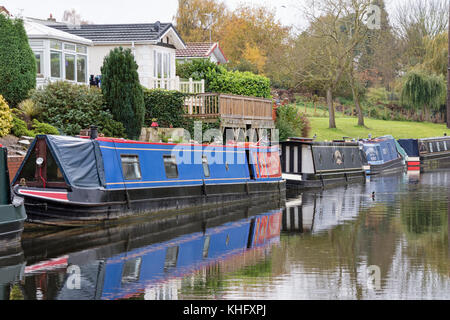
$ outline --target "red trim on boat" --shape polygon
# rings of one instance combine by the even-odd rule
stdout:
[[[27,190],[19,189],[17,193],[24,195],[33,196],[46,199],[57,200],[68,201],[68,193],[66,192],[45,191],[41,191]]]
[[[25,267],[25,273],[29,273],[34,272],[41,271],[49,269],[62,268],[67,266],[68,260],[68,256],[64,256],[62,257],[46,261],[33,265]]]
[[[408,161],[408,166],[420,166],[420,161],[418,162],[414,161],[410,161],[409,163]]]
[[[420,167],[408,167],[408,171],[420,171]]]

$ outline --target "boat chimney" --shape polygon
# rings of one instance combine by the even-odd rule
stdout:
[[[98,138],[98,127],[93,125],[91,126],[90,127],[90,139],[94,139]]]

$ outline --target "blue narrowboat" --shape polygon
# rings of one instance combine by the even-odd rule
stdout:
[[[429,171],[435,169],[446,168],[450,168],[450,137],[445,136],[443,137],[439,137],[419,139],[399,139],[398,142],[406,152],[408,157],[409,165],[412,169],[419,170],[423,172]]]
[[[368,167],[366,173],[369,175],[375,175],[385,173],[399,172],[405,170],[405,160],[403,156],[404,152],[393,137],[387,136],[371,139],[367,139],[361,140],[368,164]]]
[[[281,163],[283,178],[286,180],[287,188],[292,190],[316,188],[321,188],[344,185],[351,182],[364,181],[365,177],[364,165],[366,164],[365,156],[358,142],[349,141],[318,142],[305,138],[289,138],[287,141],[281,142]]]
[[[246,144],[240,145],[218,145],[150,143],[120,139],[71,137],[39,135],[32,143],[24,160],[13,181],[13,191],[19,196],[24,197],[29,221],[43,224],[73,226],[112,220],[127,216],[157,212],[218,205],[252,199],[278,197],[285,197],[285,183],[282,179],[278,147],[263,147]]]
[[[147,299],[164,298],[159,296],[158,291],[180,282],[184,277],[193,275],[206,268],[219,264],[227,269],[244,267],[256,259],[248,259],[249,254],[253,256],[259,252],[263,257],[265,250],[280,239],[282,213],[279,208],[243,218],[216,223],[207,219],[207,227],[203,229],[199,227],[179,224],[166,239],[161,235],[162,231],[137,235],[131,232],[119,242],[113,243],[107,242],[105,246],[100,246],[90,249],[82,249],[75,252],[64,254],[45,261],[40,260],[25,267],[25,292],[30,295],[26,299],[33,299],[36,292],[34,277],[41,279],[48,273],[59,273],[62,277],[55,277],[56,281],[48,282],[48,292],[42,292],[48,299],[93,300],[105,300],[135,298],[143,296]],[[74,290],[77,283],[72,275],[75,265],[82,276],[78,283],[80,290]],[[176,298],[177,293],[175,288],[174,297],[165,295],[166,299]],[[142,225],[144,229],[151,226],[151,222]],[[108,237],[114,236],[108,233]]]
[[[0,145],[0,239],[1,245],[0,250],[4,247],[21,240],[20,239],[26,217],[25,209],[23,199],[12,195],[10,185],[9,174],[7,160],[7,149]]]

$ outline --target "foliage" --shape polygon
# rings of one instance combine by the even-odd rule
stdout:
[[[73,84],[61,81],[49,84],[43,88],[33,91],[31,95],[31,99],[42,112],[37,117],[39,121],[50,124],[58,129],[63,133],[69,135],[78,135],[82,129],[88,128],[92,125],[98,126],[100,133],[107,126],[111,126],[111,122],[115,120],[105,105],[104,99],[100,90],[96,88],[90,88],[86,86]],[[114,132],[113,136],[119,136],[120,132]]]
[[[279,131],[279,137],[280,141],[284,141],[291,137],[308,137],[310,128],[309,121],[305,115],[301,114],[299,109],[293,105],[285,105],[277,108],[277,114],[276,127]]]
[[[158,123],[162,127],[168,127],[181,128],[185,127],[186,122],[184,116],[185,113],[184,108],[184,100],[187,95],[178,91],[172,91],[160,89],[144,89],[145,115],[145,125],[149,127],[152,122],[152,119],[156,118]]]
[[[144,120],[145,113],[144,96],[142,88],[139,81],[139,76],[137,71],[138,66],[130,49],[124,49],[122,47],[113,49],[105,58],[101,69],[102,77],[102,84],[101,89],[107,104],[112,112],[114,119],[122,123],[129,138],[135,139],[139,137]]]
[[[31,130],[28,129],[27,126],[26,122],[15,116],[13,116],[11,132],[14,136],[18,137],[25,136],[34,137],[35,133]]]
[[[432,73],[439,75],[447,76],[448,60],[448,32],[444,32],[439,34],[433,38],[427,37],[423,40],[425,47],[425,54],[421,69],[427,72]]]
[[[385,105],[389,103],[388,99],[389,93],[384,87],[381,87],[377,88],[369,88],[369,89],[366,95],[366,99],[369,103],[370,105],[374,106],[381,105]]]
[[[270,80],[263,76],[254,74],[250,72],[243,72],[235,71],[233,72],[227,72],[219,74],[215,73],[215,77],[211,75],[208,76],[209,80],[209,84],[208,84],[210,91],[215,92],[234,94],[238,95],[260,97],[267,98],[271,98],[271,93]]]
[[[4,96],[0,95],[0,137],[7,135],[12,127],[12,123],[13,119],[11,111],[6,101],[3,97]]]
[[[40,114],[40,109],[36,107],[35,103],[31,99],[27,99],[19,103],[18,108],[20,110],[24,117],[26,117],[28,119],[33,119]]]
[[[267,98],[271,98],[270,87],[270,80],[266,77],[249,72],[229,71],[225,68],[205,59],[194,59],[193,61],[180,64],[177,65],[177,75],[184,79],[191,78],[197,80],[205,79],[205,92],[214,92],[234,94],[238,95],[262,97]]]
[[[0,93],[11,106],[15,106],[28,97],[29,90],[35,88],[36,84],[36,61],[33,53],[29,45],[27,36],[23,25],[23,21],[18,19],[11,19],[0,14]]]
[[[445,101],[447,88],[446,87],[445,81],[442,75],[438,76],[434,74],[429,74],[419,71],[411,70],[405,77],[405,81],[403,86],[401,99],[402,99],[403,104],[417,110],[418,109],[425,108],[438,109]]]
[[[44,134],[55,135],[59,135],[59,131],[56,128],[49,124],[40,122],[36,119],[34,119],[32,123],[33,123],[33,131],[35,135]]]

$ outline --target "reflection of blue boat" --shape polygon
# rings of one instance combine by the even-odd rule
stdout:
[[[428,170],[442,168],[450,168],[450,137],[435,137],[437,138],[414,139],[401,139],[397,141],[407,153],[409,160],[413,161],[413,168],[419,169],[423,172]]]
[[[390,173],[405,170],[405,161],[399,151],[400,146],[397,145],[396,140],[391,137],[381,137],[374,139],[365,139],[361,141],[363,145],[366,158],[370,168],[366,173],[369,175],[374,175],[384,173]]]
[[[285,186],[281,178],[280,162],[277,147],[262,147],[246,145],[228,145],[224,146],[210,145],[152,143],[106,138],[89,139],[55,136],[38,136],[30,147],[27,155],[13,182],[15,193],[24,197],[30,222],[60,225],[76,225],[116,219],[121,217],[152,212],[176,210],[217,205],[238,201],[271,197],[283,197]]]
[[[0,145],[0,241],[7,241],[7,243],[2,243],[3,246],[12,242],[16,242],[20,240],[20,236],[22,232],[25,219],[26,219],[25,208],[22,199],[17,198],[12,196],[9,181],[9,175],[7,163],[7,150]]]
[[[143,246],[140,239],[150,236],[141,231],[142,236],[134,238],[131,234],[127,241],[103,247],[66,254],[54,259],[36,262],[25,269],[26,275],[25,291],[31,300],[35,294],[37,279],[48,274],[49,270],[53,267],[52,273],[59,272],[65,280],[52,283],[52,292],[56,295],[51,299],[118,299],[129,298],[152,291],[156,287],[175,281],[213,264],[221,263],[226,265],[229,260],[232,264],[240,259],[244,261],[247,253],[256,252],[279,240],[282,214],[280,210],[275,210],[235,221],[222,223],[203,230],[194,226],[187,224],[179,225],[173,232],[179,235],[160,242],[154,242]],[[73,278],[67,272],[75,265],[79,267],[81,276],[80,290],[72,290],[70,286]],[[152,239],[157,239],[164,236],[155,232]],[[185,232],[193,228],[201,230],[193,232]],[[223,219],[221,214],[217,219]],[[215,222],[207,220],[209,224]],[[161,220],[162,225],[167,223]],[[153,227],[149,222],[148,227]],[[146,225],[141,226],[145,229]]]

